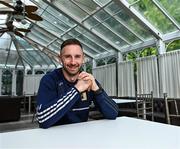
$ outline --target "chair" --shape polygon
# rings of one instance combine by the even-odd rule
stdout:
[[[32,121],[30,122],[34,123],[36,116],[36,110],[34,110],[32,118]]]
[[[154,121],[154,109],[153,96],[153,92],[152,92],[148,94],[137,94],[136,92],[136,108],[137,116],[138,118],[147,119],[151,118],[152,121]]]
[[[33,102],[32,101],[33,106],[33,110],[32,123],[35,121],[36,121],[36,111],[37,113],[36,107],[37,109],[36,104],[37,100],[36,102],[36,96],[38,95],[34,94],[34,96],[30,97],[34,100],[32,100]]]
[[[178,107],[177,100],[176,99],[172,99],[167,97],[167,93],[164,93],[165,106],[166,112],[166,120],[168,124],[172,124],[172,119],[174,119],[178,120],[179,119],[180,121],[180,115]]]

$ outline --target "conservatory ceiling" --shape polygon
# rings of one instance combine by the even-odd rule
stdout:
[[[59,52],[60,43],[69,38],[77,38],[82,42],[86,56],[86,61],[117,55],[119,51],[122,54],[131,51],[143,49],[145,47],[156,45],[156,41],[161,40],[164,42],[168,42],[171,40],[180,39],[180,16],[177,14],[180,13],[180,0],[20,0],[26,5],[33,5],[39,7],[34,13],[42,17],[42,21],[33,20],[23,15],[18,18],[13,14],[1,14],[1,11],[12,11],[12,9],[0,3],[0,29],[6,28],[6,22],[13,21],[14,28],[21,28],[29,30],[31,32],[20,32],[20,35],[15,34],[14,30],[1,33],[0,31],[0,67],[29,67],[31,68],[38,67],[44,68],[57,67],[59,64],[57,56]],[[16,4],[16,0],[3,0],[14,7]]]

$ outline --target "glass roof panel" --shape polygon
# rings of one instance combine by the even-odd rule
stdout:
[[[38,28],[32,28],[30,34],[29,32],[28,37],[32,37],[33,36],[31,35],[36,36],[36,41],[44,45],[45,45],[52,41],[52,40],[56,37],[51,34],[47,34],[49,33],[43,31]]]
[[[93,0],[102,6],[111,1],[112,0]]]
[[[29,0],[31,1],[40,8],[42,9],[46,9],[48,7],[47,3],[46,3],[42,0]],[[39,8],[37,11],[40,10]],[[28,0],[24,0],[26,1]]]
[[[175,26],[174,26],[168,18],[155,6],[152,1],[142,0],[140,1],[139,1],[132,6],[137,10],[150,22],[160,31],[165,34],[166,33],[171,32],[176,30]],[[135,2],[137,0],[127,0],[131,3]]]
[[[53,59],[43,52],[39,51],[38,51],[40,55],[41,53],[41,57],[42,56],[45,61],[46,59],[46,62],[50,65],[51,63],[51,65],[56,61],[53,61]]]
[[[61,46],[62,41],[54,41],[50,43],[46,46],[49,48],[49,49],[57,53],[59,53],[60,49],[60,44]]]
[[[93,1],[88,0],[90,1],[84,0],[73,0],[75,1],[70,1],[73,3],[77,5],[83,10],[89,13],[93,12],[94,11],[99,8],[97,4],[92,0]]]
[[[49,42],[41,38],[36,34],[35,33],[31,33],[27,35],[29,36],[28,37],[34,41],[35,41],[40,44],[43,45],[45,45]]]
[[[39,54],[38,50],[29,50],[29,54],[36,59],[34,60],[37,61],[37,64],[44,65],[49,65],[51,64],[47,63],[45,59],[43,59],[43,57]]]
[[[58,52],[59,52],[60,48],[60,47],[54,44],[50,44],[52,45],[48,45],[48,48],[53,51]]]
[[[99,23],[100,22],[96,19],[92,17],[90,17],[90,18],[84,21],[83,23],[89,27],[90,29],[94,26],[98,25]]]
[[[30,51],[32,52],[32,56],[33,54],[42,65],[48,65],[52,64],[50,60],[49,61],[49,57],[45,56],[47,57],[45,58],[41,55],[44,55],[43,52],[42,52],[39,50]]]
[[[86,36],[87,36],[96,43],[97,43],[103,47],[108,51],[114,51],[114,48],[110,45],[107,43],[102,39],[96,36],[93,36],[90,32],[86,32]]]
[[[43,28],[41,28],[36,25],[37,26],[35,26],[32,28],[30,34],[32,32],[36,34],[38,34],[43,38],[49,40],[51,40],[55,38],[56,36],[52,34]]]
[[[54,1],[54,5],[56,5],[58,7],[63,7],[63,9],[66,9],[76,16],[81,19],[85,18],[88,14],[76,5],[70,1],[64,0],[59,0],[61,1],[57,0],[59,1]]]
[[[96,55],[98,53],[96,52],[85,44],[85,43],[82,42],[83,47],[85,50],[93,55]],[[68,34],[65,34],[64,37],[66,39],[72,38],[74,37]],[[81,38],[81,40],[82,40],[82,39]]]
[[[79,36],[82,36],[82,33],[84,37],[83,38],[87,39],[87,42],[91,42],[92,48],[93,46],[95,50],[96,49],[100,50],[100,52],[104,52],[113,50],[114,49],[100,38],[97,38],[99,37],[93,35],[89,32],[78,26],[78,27],[75,28],[69,32],[69,36],[70,35],[76,38],[76,37],[79,38]],[[98,45],[98,49],[97,47]]]
[[[72,29],[69,33],[70,35],[76,37],[80,35],[81,33],[80,34],[77,30],[76,32],[76,28]]]
[[[162,0],[158,0],[161,4],[168,12],[169,14],[173,16],[176,21],[180,24],[180,13],[179,15],[180,11],[180,1],[178,0],[165,0],[167,1]]]
[[[95,15],[97,18],[98,19],[102,22],[103,22],[108,19],[112,17],[111,16],[103,10],[100,10],[100,11],[95,14]]]
[[[112,27],[112,30],[118,34],[119,35],[123,37],[128,41],[131,43],[139,42],[138,41],[139,39],[134,35],[130,32],[116,20],[112,18],[105,21],[105,23],[110,27]]]
[[[92,49],[87,46],[88,45],[82,44],[84,49],[86,49],[86,51],[87,51],[93,55],[99,54],[96,52]]]
[[[62,30],[51,23],[45,20],[42,21],[44,22],[39,22],[36,24],[43,28],[47,30],[49,32],[57,36],[59,36],[64,32]]]
[[[38,65],[38,64],[35,58],[33,57],[32,56],[30,53],[25,50],[24,50],[20,52],[22,57],[24,58],[22,59],[25,59],[27,63],[32,65],[33,66]]]
[[[108,14],[103,10],[101,12],[100,10],[97,14],[97,17],[116,33],[120,36],[122,37],[129,42],[134,42],[134,43],[138,41],[138,38],[129,31],[115,19],[110,15]]]
[[[146,30],[141,26],[127,13],[117,5],[113,2],[112,3],[108,5],[105,9],[109,12],[112,13],[115,18],[124,24],[138,35],[141,36],[142,36],[143,40],[144,39],[152,38],[152,35]]]
[[[18,39],[13,39],[16,49],[18,56],[21,58],[27,63],[31,65],[35,65],[37,62],[36,63],[35,58],[31,57],[33,56],[29,54],[27,49],[29,48],[29,44],[25,41],[20,38],[16,38]]]
[[[66,30],[70,28],[70,26],[66,24],[57,17],[56,17],[51,14],[47,12],[44,12],[42,16],[44,16],[44,17],[46,20],[47,21],[61,30]]]
[[[49,7],[45,10],[47,11],[54,16],[63,22],[67,25],[71,27],[72,27],[76,24],[68,18],[63,15],[59,12],[51,7]]]
[[[1,52],[0,59],[0,64],[4,64],[5,63],[8,52],[9,51],[3,50],[0,51]]]
[[[11,50],[9,51],[5,51],[10,53],[9,54],[9,56],[7,52],[7,54],[5,58],[7,59],[4,61],[3,64],[10,65],[12,65],[16,64],[18,57],[17,51]],[[7,64],[6,64],[6,60],[8,60],[7,61]],[[2,64],[2,63],[1,63],[1,64]]]
[[[102,52],[110,51],[108,50],[110,49],[106,49],[108,48],[102,44],[103,43],[105,43],[103,41],[99,39],[95,36],[93,35],[89,32],[80,27],[77,27],[75,30],[80,33],[82,34],[79,34],[78,38],[83,35],[84,37],[83,36],[84,41],[86,39],[87,44],[88,43],[93,47],[95,48],[93,49],[99,49],[101,53]],[[100,42],[97,42],[98,41]]]
[[[84,44],[91,48],[92,50],[93,51],[97,53],[102,52],[104,52],[104,50],[90,40],[88,38],[81,34],[82,35],[80,35],[76,38],[78,39]]]
[[[112,13],[110,14],[115,14],[120,11],[120,7],[112,1],[110,4],[105,7],[105,9],[106,11]]]
[[[104,25],[96,25],[98,26],[94,26],[92,29],[97,31],[105,37],[109,39],[109,40],[115,44],[118,42],[120,46],[123,46],[127,44],[125,41],[124,41],[119,37],[106,28]]]

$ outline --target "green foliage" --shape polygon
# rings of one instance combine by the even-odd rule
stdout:
[[[97,61],[96,63],[98,63],[95,65],[100,66],[105,65],[105,61],[102,59],[98,60]]]
[[[127,54],[126,55],[126,59],[129,60],[134,60],[132,61],[136,60],[137,56],[138,57],[136,52],[131,52]]]
[[[153,47],[150,47],[145,49],[141,51],[140,52],[140,56],[138,57],[144,57],[154,55],[158,55],[158,50],[157,49]]]
[[[148,47],[150,48],[146,48],[140,51],[136,52],[131,52],[126,54],[126,58],[127,60],[131,60],[135,61],[138,57],[144,57],[153,55],[157,55],[158,54],[158,50],[157,49],[153,47]]]
[[[86,72],[93,74],[92,73],[92,63],[87,63],[86,66]]]
[[[177,50],[180,50],[180,40],[175,40],[177,41],[174,41],[170,43],[167,44],[167,51],[166,52]]]

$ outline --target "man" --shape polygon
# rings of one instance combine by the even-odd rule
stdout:
[[[115,119],[118,114],[118,109],[116,103],[108,97],[106,93],[92,75],[86,72],[81,72],[80,70],[84,60],[84,56],[82,46],[78,40],[74,39],[68,39],[62,43],[59,58],[62,64],[62,68],[57,69],[45,75],[41,80],[38,93],[37,102],[37,118],[40,128],[48,128],[55,125],[67,124],[80,122],[84,122],[88,120],[89,106],[93,100],[95,106],[97,106],[104,118],[111,119]]]

